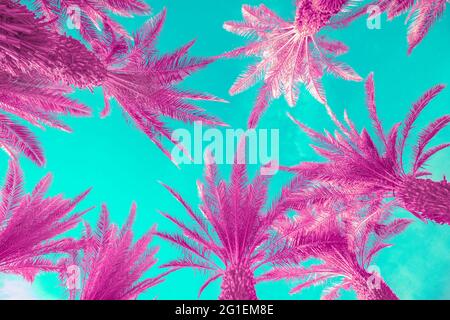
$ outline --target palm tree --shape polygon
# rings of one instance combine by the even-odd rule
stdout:
[[[106,73],[103,66],[94,55],[80,42],[70,37],[56,33],[49,26],[50,22],[45,22],[43,18],[38,18],[24,6],[12,0],[7,0],[0,3],[1,30],[3,35],[0,41],[2,52],[0,59],[0,64],[3,70],[14,76],[19,76],[25,73],[35,77],[39,76],[54,83],[64,83],[68,85],[75,85],[80,88],[98,86]]]
[[[23,7],[13,2],[7,1],[0,4],[0,32],[2,36],[0,43],[2,50],[0,57],[0,109],[23,119],[42,128],[42,124],[68,131],[71,129],[57,119],[57,115],[63,115],[86,116],[90,115],[90,110],[85,106],[64,96],[72,91],[70,87],[53,82],[34,70],[33,66],[39,66],[40,60],[35,58],[50,54],[49,42],[53,41],[45,28],[45,23],[35,19],[33,14]],[[0,144],[11,156],[21,152],[38,164],[43,166],[45,159],[42,150],[32,133],[25,127],[15,122],[4,114],[0,114]]]
[[[336,203],[332,206],[324,207],[315,207],[303,211],[293,218],[287,218],[285,222],[279,225],[278,230],[286,241],[285,246],[277,253],[281,266],[275,268],[262,276],[261,281],[286,279],[293,280],[304,280],[291,290],[291,294],[298,293],[305,288],[325,283],[328,285],[321,299],[337,299],[340,295],[340,290],[344,289],[348,290],[354,289],[359,300],[398,300],[396,296],[378,273],[371,271],[371,265],[375,256],[383,249],[391,246],[386,241],[404,231],[411,221],[406,219],[390,219],[392,207],[388,204],[373,203],[365,208],[361,202],[356,202],[343,208]],[[321,260],[321,264],[314,264],[307,266],[302,266],[298,263],[312,258]],[[332,279],[336,280],[334,284],[330,285]]]
[[[5,184],[1,192],[2,196],[0,208],[0,273],[9,273],[18,274],[31,281],[39,271],[58,271],[59,267],[45,256],[50,254],[61,253],[68,253],[81,247],[81,243],[71,238],[62,238],[58,240],[52,239],[75,227],[80,221],[83,214],[91,210],[70,214],[85,197],[89,190],[74,198],[66,200],[60,195],[44,198],[52,179],[49,174],[37,184],[31,193],[24,195],[22,171],[15,161],[10,161]]]
[[[291,188],[293,191],[299,184],[297,180],[293,181],[290,186],[284,189],[279,199],[266,209],[268,176],[258,175],[249,183],[245,165],[235,163],[232,169],[231,180],[229,184],[219,178],[217,166],[212,161],[208,161],[205,174],[205,184],[198,182],[199,195],[202,202],[200,209],[202,215],[197,214],[176,191],[165,185],[169,192],[180,202],[194,222],[193,227],[169,214],[162,212],[164,216],[176,225],[183,232],[174,234],[158,232],[157,235],[183,250],[184,254],[182,258],[167,263],[162,266],[173,269],[190,268],[206,272],[210,275],[199,291],[199,297],[206,287],[214,281],[223,278],[219,300],[254,300],[258,298],[255,288],[255,272],[262,266],[270,265],[269,245],[272,241],[271,231],[273,222],[286,212],[286,207],[283,200]]]
[[[409,11],[406,20],[409,25],[407,38],[408,42],[408,54],[411,54],[415,48],[425,37],[434,23],[442,16],[447,4],[450,0],[376,0],[364,6],[339,22],[339,24],[347,24],[363,14],[367,13],[369,7],[377,6],[379,10],[378,12],[386,12],[390,20],[395,18]]]
[[[228,31],[243,36],[252,36],[258,39],[241,48],[236,49],[225,54],[226,57],[247,56],[256,56],[262,59],[257,64],[253,65],[238,78],[230,90],[230,94],[236,94],[246,90],[262,79],[264,83],[260,90],[253,110],[248,123],[249,127],[255,127],[268,105],[271,99],[284,95],[288,104],[294,107],[299,97],[298,83],[304,84],[310,93],[321,103],[326,103],[325,93],[320,80],[326,71],[347,80],[360,81],[361,79],[351,68],[343,63],[335,61],[334,57],[345,53],[349,50],[342,42],[329,40],[322,36],[318,36],[318,32],[328,25],[333,17],[341,12],[348,1],[318,1],[314,0],[302,1],[298,0],[295,20],[291,22],[285,21],[265,6],[253,7],[245,5],[241,8],[245,22],[226,22],[223,27]]]
[[[224,101],[211,95],[181,90],[175,87],[189,75],[214,61],[216,59],[188,58],[187,54],[194,42],[189,43],[173,53],[158,57],[155,47],[155,41],[165,20],[165,11],[148,21],[134,37],[132,42],[117,36],[110,26],[106,25],[101,33],[92,32],[90,43],[95,51],[90,51],[80,42],[70,37],[56,33],[46,26],[50,22],[43,22],[42,18],[38,19],[26,8],[10,0],[0,5],[0,14],[5,23],[0,27],[8,33],[0,39],[0,46],[5,49],[0,59],[0,66],[14,76],[25,73],[52,83],[62,83],[80,88],[93,88],[102,85],[105,95],[105,109],[101,116],[106,116],[109,112],[109,98],[114,97],[136,125],[143,132],[170,158],[170,153],[162,146],[161,136],[176,144],[170,136],[170,131],[159,118],[168,117],[186,122],[202,121],[206,124],[223,124],[216,119],[205,114],[202,110],[186,100]],[[26,32],[18,31],[25,28]]]
[[[151,278],[140,280],[144,274],[157,262],[155,255],[159,248],[149,248],[155,229],[150,229],[143,237],[133,244],[133,235],[132,228],[136,213],[136,206],[133,204],[127,221],[120,231],[117,226],[110,223],[108,210],[103,204],[100,218],[95,233],[86,223],[85,242],[82,252],[76,252],[69,258],[60,261],[60,265],[64,271],[61,275],[62,279],[69,280],[66,271],[71,266],[76,266],[80,268],[81,286],[77,288],[75,279],[73,286],[68,288],[71,299],[92,300],[133,300],[145,291],[163,281],[164,274]]]
[[[395,124],[386,135],[376,112],[374,81],[371,74],[366,83],[368,109],[377,136],[381,141],[382,147],[378,147],[368,132],[364,129],[359,133],[346,113],[345,118],[346,126],[337,119],[329,108],[329,114],[339,130],[333,135],[329,133],[321,134],[294,120],[316,143],[313,147],[318,154],[326,158],[329,162],[321,163],[304,163],[288,169],[315,183],[323,188],[312,201],[322,201],[347,195],[354,196],[365,196],[374,194],[387,198],[394,197],[397,205],[409,211],[422,220],[430,220],[442,224],[450,224],[450,184],[445,180],[438,182],[423,178],[432,174],[423,169],[431,157],[440,151],[450,146],[450,142],[427,149],[428,145],[435,136],[450,123],[450,115],[443,116],[431,123],[421,131],[418,141],[414,148],[410,172],[406,172],[403,159],[405,150],[410,133],[419,115],[434,97],[441,92],[444,86],[440,85],[429,90],[414,104],[404,122]],[[301,206],[307,205],[307,201],[300,201]]]

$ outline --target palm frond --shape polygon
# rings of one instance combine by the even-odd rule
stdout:
[[[22,187],[23,182],[22,173],[18,164],[14,161],[10,161],[9,167],[5,184],[2,190],[2,197],[0,209],[0,272],[13,273],[24,275],[31,280],[39,271],[56,271],[60,269],[56,264],[45,258],[48,254],[69,253],[82,247],[82,242],[69,238],[65,238],[58,240],[53,239],[74,228],[80,221],[82,216],[90,209],[76,213],[71,213],[75,208],[87,195],[89,190],[70,200],[66,200],[60,195],[45,198],[45,194],[50,184],[50,176],[45,177],[35,188],[32,194],[25,194]]]

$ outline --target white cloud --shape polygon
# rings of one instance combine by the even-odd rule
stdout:
[[[18,277],[8,276],[2,276],[0,279],[0,300],[35,300],[39,299],[39,298],[32,284]]]

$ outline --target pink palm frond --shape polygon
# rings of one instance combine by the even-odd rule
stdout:
[[[407,173],[403,164],[404,152],[409,135],[419,115],[438,93],[443,90],[444,86],[436,86],[424,94],[414,105],[404,122],[395,124],[389,132],[385,132],[377,115],[375,100],[375,92],[372,74],[368,79],[366,84],[368,109],[373,123],[373,128],[382,145],[380,146],[369,134],[365,128],[359,133],[346,113],[345,124],[339,121],[329,108],[329,114],[338,128],[334,135],[329,133],[321,134],[294,120],[315,142],[313,147],[317,153],[328,160],[324,163],[303,163],[288,170],[296,172],[306,179],[322,184],[324,188],[332,193],[334,189],[352,196],[370,196],[375,194],[379,197],[395,197],[398,205],[408,210],[421,219],[428,219],[443,224],[450,224],[450,186],[445,179],[441,182],[435,182],[424,177],[431,174],[423,169],[430,158],[438,152],[448,147],[450,144],[445,144],[434,147],[427,150],[427,146],[436,135],[450,123],[450,116],[446,115],[438,119],[422,130],[417,144],[414,148],[411,172]],[[332,189],[327,187],[331,185]]]
[[[44,198],[51,183],[51,175],[47,176],[39,182],[31,193],[25,194],[23,190],[23,181],[21,169],[16,162],[10,161],[9,168],[4,186],[1,191],[0,220],[0,273],[8,273],[19,274],[31,281],[39,271],[58,271],[59,267],[47,258],[48,254],[68,253],[81,247],[80,242],[70,238],[64,238],[57,240],[52,239],[75,227],[80,221],[83,214],[91,210],[70,214],[75,208],[88,194],[89,190],[74,198],[66,200],[60,195]]]
[[[405,13],[408,13],[406,20],[409,24],[407,37],[408,43],[408,54],[411,54],[416,47],[425,37],[434,23],[441,17],[449,0],[376,0],[352,12],[346,17],[337,22],[336,25],[344,25],[367,13],[370,15],[369,8],[376,6],[378,12],[386,12],[389,19],[393,19]]]
[[[227,300],[234,299],[240,300],[251,299],[257,299],[255,288],[255,272],[260,266],[270,264],[268,245],[272,240],[271,232],[273,223],[283,215],[287,209],[283,200],[288,193],[302,185],[301,181],[294,180],[291,185],[283,190],[280,197],[267,209],[265,205],[267,200],[268,177],[257,174],[252,181],[248,181],[246,165],[234,163],[230,183],[220,179],[217,166],[210,160],[205,173],[205,183],[198,182],[199,195],[202,202],[200,206],[201,215],[196,213],[177,192],[168,186],[164,187],[183,205],[193,222],[192,226],[167,213],[161,213],[180,228],[180,233],[165,233],[159,232],[158,236],[168,241],[184,251],[183,258],[164,264],[168,268],[190,268],[206,272],[211,275],[200,290],[199,296],[208,285],[213,281],[223,278],[222,289],[219,299]]]
[[[13,76],[8,74],[0,73],[0,109],[7,113],[20,118],[42,129],[44,125],[62,130],[67,132],[71,132],[71,128],[58,119],[58,115],[68,115],[84,117],[90,115],[90,109],[74,100],[69,99],[65,95],[71,92],[71,88],[66,86],[53,84],[42,79],[39,75],[30,75],[24,74]],[[17,153],[22,153],[39,165],[45,164],[45,158],[42,150],[39,144],[36,140],[32,132],[25,127],[15,122],[5,114],[0,114],[0,144],[13,158]]]
[[[122,38],[117,38],[111,30],[105,30],[92,45],[102,58],[108,70],[107,78],[103,84],[105,99],[105,109],[102,113],[102,117],[109,114],[109,99],[114,97],[129,116],[137,127],[142,131],[171,159],[170,153],[163,147],[160,137],[164,138],[173,143],[170,129],[166,127],[160,118],[167,117],[189,123],[196,121],[211,125],[225,125],[217,119],[204,113],[204,110],[189,102],[189,100],[200,100],[225,102],[223,100],[208,94],[180,90],[176,86],[187,77],[196,71],[211,63],[216,59],[192,58],[188,57],[188,53],[194,42],[189,43],[172,53],[158,56],[155,46],[156,40],[165,20],[166,14],[165,10],[145,23],[140,32],[135,33],[133,43],[127,42]]]
[[[286,218],[287,222],[279,226],[278,230],[286,241],[282,248],[275,257],[274,263],[280,265],[260,277],[260,281],[287,279],[289,280],[303,280],[291,290],[291,294],[295,294],[308,287],[317,285],[326,284],[322,299],[337,299],[342,289],[348,290],[352,289],[356,291],[359,300],[397,300],[397,297],[379,275],[371,272],[371,265],[375,256],[383,249],[391,246],[386,241],[404,231],[411,221],[404,219],[391,219],[391,213],[392,207],[388,204],[373,203],[368,206],[363,206],[361,202],[355,202],[351,205],[343,207],[334,205],[326,207],[316,207],[301,212],[293,218]],[[321,264],[313,264],[307,267],[302,266],[300,262],[306,262],[310,257],[321,260]]]
[[[0,65],[2,73],[21,78],[27,76],[37,79],[39,77],[46,81],[53,80],[53,83],[77,84],[81,87],[85,87],[99,78],[98,70],[96,70],[95,57],[80,43],[72,38],[57,34],[49,29],[49,23],[44,22],[42,18],[36,18],[34,14],[25,7],[11,0],[6,0],[0,3],[0,32],[2,36],[0,40],[1,53],[0,58]]]
[[[34,10],[47,21],[52,21],[55,30],[63,33],[67,28],[74,29],[78,29],[83,37],[89,41],[96,30],[100,30],[105,26],[112,28],[115,32],[124,36],[129,36],[124,28],[110,17],[110,13],[121,16],[130,17],[137,15],[146,15],[150,13],[150,8],[144,1],[138,0],[67,0],[63,1],[47,0],[34,0]]]
[[[263,5],[255,8],[244,4],[242,11],[244,22],[226,22],[223,27],[228,31],[243,36],[251,36],[257,39],[245,46],[224,54],[225,57],[250,56],[258,56],[261,61],[253,65],[238,78],[230,90],[230,94],[236,94],[246,90],[262,79],[263,83],[248,123],[250,127],[255,127],[268,105],[271,99],[278,98],[283,95],[290,106],[295,106],[299,97],[298,83],[304,84],[310,93],[320,102],[326,104],[325,93],[321,81],[325,71],[347,80],[360,81],[361,79],[350,67],[341,62],[334,60],[335,56],[346,53],[348,49],[343,43],[329,40],[317,34],[321,29],[326,27],[332,17],[340,12],[347,1],[322,2],[318,1],[300,1],[298,5],[295,21],[287,22]]]
[[[157,261],[155,255],[159,248],[149,247],[156,229],[152,227],[146,234],[133,244],[133,235],[132,228],[136,214],[136,205],[133,204],[127,221],[121,229],[110,222],[108,209],[103,205],[100,217],[95,232],[91,230],[90,226],[86,225],[85,237],[86,243],[81,253],[75,252],[72,257],[61,261],[60,265],[67,269],[71,266],[76,266],[80,269],[81,285],[78,289],[75,282],[69,289],[71,299],[78,298],[82,300],[133,300],[150,288],[162,282],[165,274],[161,274],[155,277],[142,279],[145,273],[152,268]],[[67,273],[62,273],[61,278],[67,281]]]
[[[408,36],[407,36],[409,48],[408,49],[408,54],[410,54],[414,49],[424,38],[430,29],[433,24],[441,17],[446,7],[446,3],[450,2],[447,0],[418,0],[412,7],[408,19],[410,23],[408,30]]]
[[[6,116],[0,113],[0,146],[12,159],[16,159],[18,154],[23,153],[27,157],[39,165],[43,165],[45,162],[45,158],[41,147],[32,132],[25,127],[14,122]]]
[[[60,115],[68,115],[81,117],[90,115],[91,111],[86,106],[64,96],[72,92],[71,88],[63,85],[54,84],[43,79],[38,75],[27,75],[23,74],[16,76],[12,76],[5,74],[0,74],[0,109],[21,118],[34,125],[41,128],[44,125],[62,130],[68,132],[72,130],[57,118]]]

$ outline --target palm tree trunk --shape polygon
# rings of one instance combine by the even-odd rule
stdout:
[[[446,224],[450,225],[450,184],[445,181],[437,182],[431,180],[408,177],[403,180],[402,184],[396,191],[396,197],[402,207],[416,215],[440,224]]]
[[[256,293],[255,286],[255,281],[253,273],[248,268],[236,267],[238,268],[227,269],[225,273],[221,287],[221,293],[218,300],[258,300]]]

